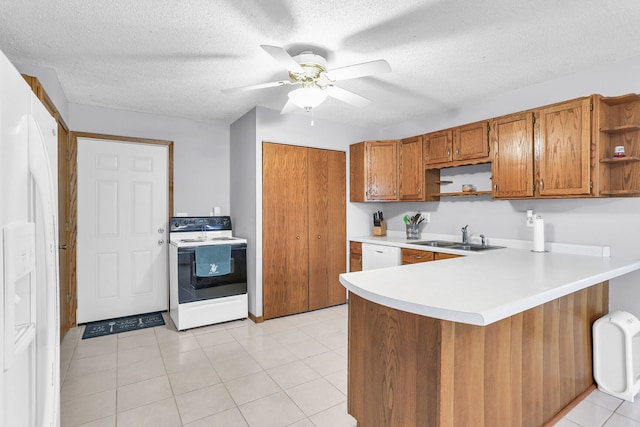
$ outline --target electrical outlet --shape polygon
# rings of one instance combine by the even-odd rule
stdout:
[[[423,213],[422,215],[424,218],[424,222],[426,223],[430,223],[430,213]]]
[[[528,227],[534,227],[534,218],[535,218],[533,210],[527,210],[526,225]]]

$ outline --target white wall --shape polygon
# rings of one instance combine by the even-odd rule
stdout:
[[[255,114],[255,138],[253,142],[255,150],[254,164],[256,173],[254,183],[245,182],[242,187],[232,191],[246,191],[255,193],[255,209],[252,213],[256,221],[255,235],[249,243],[255,246],[255,258],[249,262],[253,270],[250,275],[255,274],[255,284],[250,284],[250,289],[255,288],[255,295],[250,296],[250,312],[257,316],[262,316],[262,179],[262,141],[319,148],[338,150],[346,152],[348,165],[348,148],[350,144],[363,140],[378,138],[379,133],[378,129],[365,128],[316,119],[313,127],[310,123],[310,115],[303,113],[297,113],[281,115],[276,111],[260,107],[257,107],[232,125],[231,149],[232,169],[232,182],[236,182],[242,163],[240,156],[235,156],[234,151],[245,152],[250,156],[250,149],[238,146],[236,135],[250,135],[250,130],[244,127],[250,126]],[[352,212],[348,203],[347,210],[347,231],[352,221]],[[233,207],[233,215],[237,216],[235,206],[234,202]],[[242,132],[239,127],[245,128]]]
[[[488,195],[475,198],[443,198],[440,202],[375,204],[353,203],[362,217],[370,218],[370,213],[378,209],[384,211],[389,230],[403,230],[402,216],[408,212],[420,210],[431,213],[431,223],[423,230],[437,233],[458,234],[462,226],[469,224],[470,233],[496,237],[531,240],[531,229],[525,227],[525,211],[532,208],[545,219],[547,240],[558,242],[605,245],[611,246],[612,256],[640,259],[640,198],[575,199],[545,200],[493,201]],[[610,96],[640,92],[640,56],[623,62],[610,64],[481,101],[457,110],[415,120],[382,130],[383,139],[400,138],[494,117],[594,93]],[[610,308],[626,310],[640,317],[640,273],[637,272],[611,281],[610,294]],[[350,229],[350,235],[370,234],[370,220],[366,226]]]
[[[69,104],[70,117],[68,124],[71,130],[85,132],[174,141],[174,213],[183,212],[193,216],[210,214],[214,206],[219,206],[223,215],[229,214],[230,210],[229,194],[230,184],[229,141],[229,126],[221,122],[200,122],[187,119],[74,104]]]
[[[257,148],[256,139],[256,109],[254,108],[230,126],[230,162],[231,168],[230,201],[230,209],[235,235],[246,238],[248,242],[247,249],[247,279],[249,306],[251,313],[256,314],[255,308],[257,304],[256,295],[261,294],[261,288],[257,290],[256,267],[256,258],[257,248],[261,246],[261,240],[257,240],[256,193],[256,174],[258,173],[256,152]]]

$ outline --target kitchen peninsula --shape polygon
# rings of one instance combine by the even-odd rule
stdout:
[[[341,283],[350,291],[349,316],[348,412],[363,426],[542,426],[593,384],[591,346],[591,324],[608,311],[608,280],[640,269],[640,261],[620,258],[562,253],[533,253],[526,249],[506,248],[459,258],[340,275]]]

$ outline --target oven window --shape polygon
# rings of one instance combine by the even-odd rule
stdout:
[[[229,296],[243,294],[247,292],[246,251],[246,244],[239,244],[231,245],[231,268],[229,274],[209,277],[198,277],[195,273],[195,247],[186,247],[178,248],[178,275],[179,303],[184,303]]]

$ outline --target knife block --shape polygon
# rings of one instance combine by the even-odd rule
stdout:
[[[381,220],[380,225],[381,226],[375,226],[374,224],[373,231],[373,235],[376,236],[386,236],[386,224],[385,220]]]

